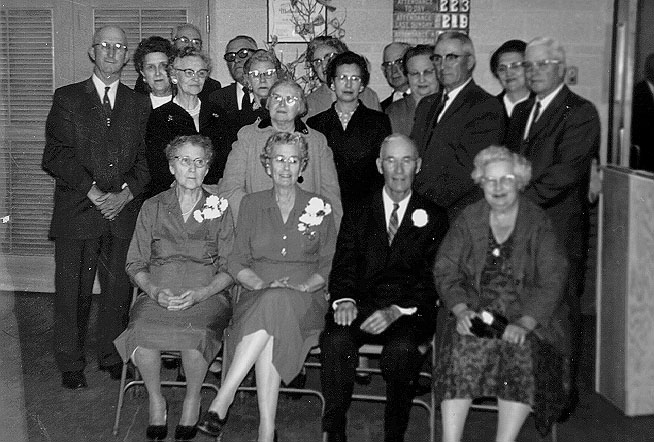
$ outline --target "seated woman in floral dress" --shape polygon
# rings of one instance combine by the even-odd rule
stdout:
[[[474,160],[473,180],[482,186],[485,198],[467,207],[456,220],[441,245],[435,262],[434,277],[440,297],[451,314],[443,336],[438,365],[435,369],[435,382],[438,396],[442,399],[441,410],[444,442],[460,442],[469,406],[474,398],[497,397],[499,410],[496,441],[515,441],[528,414],[534,410],[537,428],[545,435],[561,413],[569,386],[568,375],[569,336],[566,307],[562,299],[567,273],[566,255],[558,242],[549,218],[538,206],[520,195],[531,177],[531,166],[525,158],[502,147],[491,146],[478,153]],[[479,337],[475,323],[490,315],[505,317],[509,324],[494,337]]]
[[[336,244],[336,231],[330,202],[323,197],[302,190],[297,184],[297,179],[309,160],[306,140],[300,134],[284,132],[273,134],[266,143],[260,160],[274,185],[271,189],[245,195],[241,201],[234,248],[228,259],[229,272],[244,287],[234,308],[233,323],[226,332],[226,376],[219,392],[199,425],[199,430],[215,436],[220,436],[226,421],[228,411],[239,385],[254,364],[260,417],[258,442],[272,442],[275,438],[275,419],[280,382],[289,383],[297,376],[311,347],[317,345],[320,332],[324,327],[324,317],[328,307],[325,289]]]

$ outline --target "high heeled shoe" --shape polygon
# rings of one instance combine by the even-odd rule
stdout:
[[[208,434],[215,437],[218,437],[222,435],[224,427],[227,422],[227,415],[222,420],[216,412],[208,410],[204,415],[197,427],[201,432]]]
[[[165,421],[165,425],[148,425],[146,432],[146,436],[147,440],[162,440],[166,439],[168,431],[167,422],[168,408],[168,404],[166,401]]]
[[[196,436],[198,428],[197,427],[200,421],[200,417],[202,416],[202,408],[200,407],[198,414],[198,418],[195,424],[189,426],[181,425],[177,424],[175,431],[175,441],[190,441]]]

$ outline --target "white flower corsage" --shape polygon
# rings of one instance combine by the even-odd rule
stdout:
[[[210,195],[206,200],[201,210],[199,209],[194,211],[193,215],[196,221],[200,223],[204,220],[208,220],[218,218],[224,214],[228,207],[228,203],[227,199],[214,195]]]
[[[414,226],[419,227],[423,227],[427,224],[429,219],[428,216],[427,212],[423,209],[417,209],[412,213],[411,218],[414,225]]]
[[[312,235],[316,232],[309,231],[309,227],[317,226],[321,224],[325,216],[331,213],[332,209],[330,204],[317,197],[313,197],[309,201],[302,214],[299,219],[298,230],[299,231],[306,235]]]

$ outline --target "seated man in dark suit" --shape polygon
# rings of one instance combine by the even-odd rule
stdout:
[[[197,51],[202,51],[203,43],[200,31],[197,27],[189,23],[184,23],[172,29],[171,34],[171,40],[176,50],[180,50],[189,47],[194,47]],[[221,83],[207,76],[201,92],[198,95],[201,101],[207,100],[211,93],[221,89]],[[140,73],[133,90],[137,92],[142,93],[147,95],[148,93],[145,88],[145,84]]]
[[[329,281],[329,290],[333,304],[326,317],[326,327],[321,337],[322,362],[321,381],[326,404],[322,425],[329,442],[346,441],[346,416],[352,397],[358,349],[364,342],[385,345],[379,362],[387,385],[387,402],[385,414],[385,441],[403,441],[408,422],[414,387],[423,358],[418,347],[430,339],[434,331],[437,299],[431,270],[438,247],[448,228],[447,212],[411,190],[412,183],[422,164],[414,143],[406,136],[395,134],[387,137],[382,144],[377,166],[385,181],[384,187],[364,203],[345,214],[341,226]]]
[[[252,37],[244,35],[239,35],[230,40],[226,45],[224,58],[234,82],[211,94],[209,99],[225,110],[224,127],[227,132],[227,141],[229,145],[237,140],[238,131],[243,127],[255,122],[259,114],[253,109],[254,95],[245,85],[245,76],[244,67],[245,63],[257,49],[256,41]]]
[[[468,36],[460,32],[450,31],[438,35],[432,59],[438,79],[443,88],[443,93],[426,97],[417,105],[411,137],[416,143],[423,161],[422,171],[416,178],[415,189],[429,199],[448,210],[448,214],[452,220],[459,211],[482,196],[481,190],[470,177],[470,172],[473,168],[473,160],[477,153],[490,145],[501,144],[505,129],[505,112],[500,102],[476,84],[472,78],[472,73],[475,66],[475,54],[473,44]]]

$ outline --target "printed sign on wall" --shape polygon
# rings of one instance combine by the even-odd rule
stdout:
[[[394,4],[393,19],[393,41],[401,41],[413,44],[433,44],[438,34],[444,31],[454,30],[469,33],[470,0],[393,0]]]

